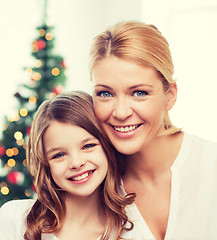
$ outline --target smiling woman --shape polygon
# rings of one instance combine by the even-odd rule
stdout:
[[[111,56],[98,63],[94,68],[92,78],[94,85],[94,100],[95,112],[103,127],[112,142],[118,151],[127,154],[131,154],[144,146],[144,141],[148,142],[154,135],[163,133],[164,129],[164,125],[162,124],[164,121],[165,113],[171,109],[175,102],[176,98],[176,84],[171,84],[169,89],[166,93],[156,71],[149,67],[145,67]],[[134,141],[133,135],[138,135],[138,140]]]
[[[90,53],[90,74],[93,84],[93,98],[95,114],[116,149],[121,153],[120,162],[124,162],[121,168],[123,183],[123,192],[129,193],[135,190],[136,196],[135,203],[127,212],[130,218],[136,220],[135,225],[139,230],[144,239],[156,240],[179,239],[185,240],[202,239],[216,240],[217,231],[216,225],[217,217],[217,210],[216,206],[217,198],[217,144],[186,133],[172,124],[169,117],[169,113],[176,101],[177,95],[177,86],[173,77],[174,68],[168,42],[155,26],[139,22],[130,21],[116,24],[94,38],[93,44]]]
[[[13,200],[3,205],[0,210],[0,239],[20,240],[24,239],[28,240],[51,239],[71,239],[72,234],[74,239],[103,240],[115,240],[124,237],[134,239],[142,239],[125,213],[125,207],[134,201],[135,194],[124,194],[120,195],[119,191],[120,185],[120,177],[117,170],[116,153],[105,133],[99,125],[95,117],[93,109],[91,96],[83,92],[71,92],[57,95],[53,100],[47,100],[40,106],[34,118],[28,143],[27,154],[28,168],[33,178],[37,194],[37,200]]]

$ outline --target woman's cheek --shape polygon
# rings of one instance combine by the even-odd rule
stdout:
[[[112,108],[110,104],[108,102],[107,104],[105,103],[94,101],[94,109],[96,116],[100,122],[103,122],[107,120],[110,116],[112,112]]]

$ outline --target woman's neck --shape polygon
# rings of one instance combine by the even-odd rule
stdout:
[[[124,178],[128,178],[128,176],[132,176],[137,177],[139,181],[145,178],[155,179],[169,171],[179,152],[182,142],[183,134],[179,133],[174,135],[166,136],[160,136],[153,139],[151,143],[139,152],[132,155],[126,156],[127,166],[126,173]]]

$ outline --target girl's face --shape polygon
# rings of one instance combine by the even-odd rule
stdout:
[[[43,139],[46,156],[49,162],[51,174],[55,183],[63,190],[71,196],[89,196],[97,192],[94,190],[96,190],[106,177],[108,166],[107,158],[103,149],[99,141],[85,130],[82,128],[75,125],[63,123],[56,121],[52,121],[50,125],[46,131]]]
[[[92,76],[94,87],[94,94],[93,96],[95,113],[116,149],[123,154],[133,154],[140,151],[152,141],[157,135],[163,131],[164,127],[163,119],[166,111],[167,111],[174,105],[176,98],[176,86],[174,83],[166,93],[163,89],[163,86],[161,81],[155,70],[149,67],[143,67],[131,62],[125,61],[114,56],[109,56],[97,64],[93,69]]]

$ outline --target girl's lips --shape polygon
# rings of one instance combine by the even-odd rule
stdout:
[[[77,184],[81,184],[82,183],[87,182],[94,172],[96,170],[89,170],[91,171],[87,171],[73,176],[67,179],[69,180],[73,183]]]

